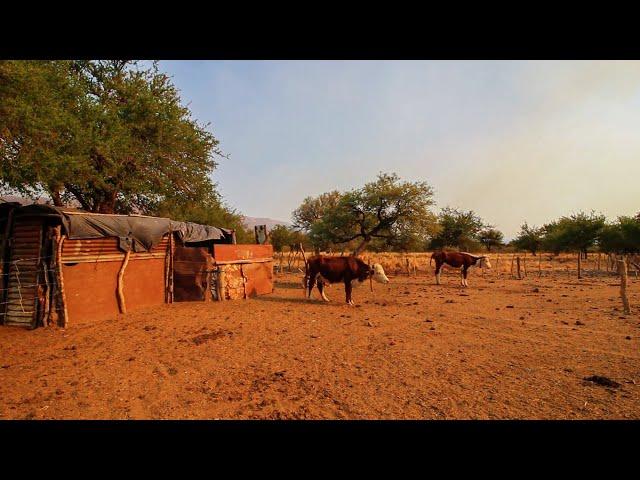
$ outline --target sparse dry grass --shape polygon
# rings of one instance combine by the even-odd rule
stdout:
[[[570,276],[577,276],[577,254],[565,253],[555,255],[545,252],[535,255],[525,252],[510,253],[500,252],[468,252],[477,255],[484,255],[488,256],[492,266],[491,270],[484,271],[482,275],[490,275],[499,276],[516,274],[516,258],[520,257],[522,275],[536,275],[563,274]],[[430,266],[430,259],[432,252],[406,253],[386,252],[365,252],[360,256],[365,262],[380,263],[387,273],[395,275],[405,274],[416,275],[433,275],[435,268],[435,261]],[[613,274],[615,268],[607,265],[607,259],[605,254],[590,253],[587,259],[581,260],[581,268],[584,275],[605,275],[609,273]],[[293,269],[304,268],[302,260],[299,256],[292,264]],[[629,275],[638,276],[637,269],[630,265]],[[287,252],[283,258],[283,269],[287,266]],[[278,253],[276,265],[280,258]],[[335,252],[332,256],[340,256]]]

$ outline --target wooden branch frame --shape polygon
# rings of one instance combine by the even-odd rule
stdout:
[[[126,314],[126,306],[125,299],[123,291],[123,277],[132,251],[128,250],[126,254],[123,261],[122,265],[118,273],[117,280],[117,295],[118,305],[121,313]]]

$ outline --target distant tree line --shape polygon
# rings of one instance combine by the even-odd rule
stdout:
[[[528,251],[535,255],[539,251],[547,251],[557,254],[561,252],[579,252],[586,258],[588,251],[595,250],[607,253],[640,253],[640,213],[633,217],[627,216],[620,216],[614,221],[608,222],[603,214],[580,212],[569,216],[564,216],[557,220],[544,225],[540,227],[530,226],[525,222],[516,238],[511,242],[514,247]]]
[[[519,233],[511,242],[505,243],[503,233],[485,221],[472,210],[467,211],[446,206],[436,216],[431,209],[434,203],[432,189],[426,182],[404,182],[395,174],[380,173],[377,179],[361,188],[344,193],[335,190],[315,197],[306,197],[292,215],[293,227],[279,227],[273,238],[281,238],[286,240],[272,240],[277,250],[284,245],[298,242],[315,251],[347,251],[358,253],[366,248],[372,251],[427,251],[439,249],[453,249],[465,251],[524,250],[535,254],[539,251],[560,252],[580,252],[584,255],[595,249],[610,253],[640,252],[640,213],[634,217],[619,217],[616,221],[608,222],[602,214],[581,212],[560,218],[541,227],[531,226],[526,222],[522,225]]]

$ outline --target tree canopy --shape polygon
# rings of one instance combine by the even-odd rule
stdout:
[[[432,249],[438,249],[446,247],[454,247],[464,250],[474,250],[478,245],[480,232],[485,228],[484,222],[473,210],[465,211],[456,208],[444,207],[438,216],[439,231],[433,238],[430,245]]]
[[[600,234],[606,223],[605,215],[600,215],[593,212],[589,214],[580,212],[569,216],[564,216],[559,219],[544,226],[544,238],[543,243],[544,247],[554,252],[567,251],[576,251],[585,254],[589,248],[595,245],[598,241]]]
[[[190,116],[190,110],[181,104],[178,92],[167,75],[158,71],[156,63],[144,67],[134,61],[4,61],[0,62],[0,151],[3,161],[0,167],[0,187],[32,198],[43,195],[49,195],[56,206],[74,201],[88,211],[103,213],[124,213],[165,214],[193,219],[197,217],[233,216],[237,214],[224,207],[210,177],[217,164],[214,157],[222,155],[214,135]],[[203,209],[214,209],[214,213],[203,214]]]
[[[598,242],[601,250],[607,253],[640,253],[640,215],[635,217],[621,216],[615,222],[605,225],[601,231]]]
[[[539,251],[543,243],[544,229],[533,226],[529,226],[526,220],[521,227],[517,236],[512,240],[511,244],[517,248],[531,252],[534,256]]]
[[[394,173],[380,173],[375,180],[345,193],[331,192],[324,197],[328,201],[314,203],[319,199],[306,199],[293,215],[295,224],[302,225],[300,213],[303,209],[313,210],[309,207],[317,203],[325,206],[331,201],[331,208],[321,208],[321,213],[316,220],[306,223],[311,239],[315,245],[324,244],[356,244],[354,254],[358,254],[364,250],[370,242],[375,240],[393,243],[401,239],[406,243],[408,239],[422,241],[433,232],[436,223],[434,214],[429,210],[433,204],[433,189],[425,182],[413,182],[403,181]]]
[[[337,206],[341,197],[341,193],[336,190],[330,192],[324,193],[316,197],[306,197],[298,208],[292,213],[293,223],[295,228],[306,231],[310,230],[313,224],[322,219],[325,214]]]
[[[503,245],[504,236],[503,233],[496,229],[491,227],[486,227],[478,233],[478,238],[480,243],[490,252],[493,247],[499,247]]]
[[[284,247],[290,247],[294,245],[302,244],[304,245],[308,244],[308,238],[303,232],[287,226],[279,224],[274,226],[269,233],[271,246],[272,244],[275,252],[282,252]]]

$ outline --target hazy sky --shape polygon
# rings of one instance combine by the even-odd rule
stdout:
[[[595,210],[611,217],[640,211],[640,62],[603,62],[565,61],[527,62],[493,61],[161,61],[160,68],[170,74],[197,120],[212,123],[210,127],[229,159],[222,159],[213,177],[228,203],[247,215],[290,221],[291,212],[306,197],[334,189],[344,190],[363,185],[381,171],[398,173],[405,180],[425,180],[435,188],[436,211],[445,206],[472,209],[511,238],[524,220],[536,225],[579,210]]]

